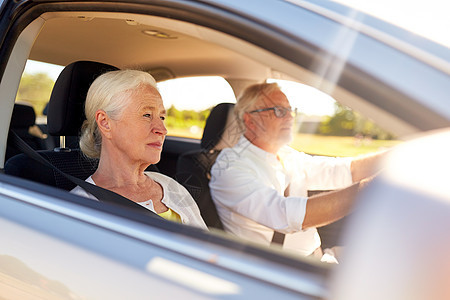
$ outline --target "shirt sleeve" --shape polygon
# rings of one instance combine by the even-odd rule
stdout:
[[[329,190],[343,188],[352,184],[351,165],[352,158],[342,158],[318,156],[313,156],[302,153],[301,152],[299,161],[306,175],[306,184],[308,190]]]
[[[213,200],[218,204],[223,206],[234,212],[265,226],[284,233],[290,233],[302,230],[302,224],[305,216],[307,199],[306,197],[284,197],[275,189],[265,185],[263,182],[259,181],[257,175],[250,165],[241,162],[234,164],[231,161],[227,168],[219,168],[220,164],[215,164],[211,171],[212,177],[210,183],[210,187]]]

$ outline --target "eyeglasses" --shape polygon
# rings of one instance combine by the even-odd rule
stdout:
[[[251,111],[248,113],[255,113],[273,110],[275,115],[277,118],[281,118],[285,117],[287,113],[290,113],[291,116],[294,117],[297,115],[297,111],[296,107],[293,111],[291,108],[288,108],[280,106],[276,106],[274,107],[264,108]]]

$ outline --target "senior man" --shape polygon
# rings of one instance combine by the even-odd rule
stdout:
[[[316,227],[324,226],[345,216],[350,212],[357,192],[367,180],[377,171],[375,167],[382,153],[356,158],[339,158],[308,155],[286,146],[292,139],[292,129],[295,115],[286,96],[276,83],[254,84],[247,88],[239,99],[235,107],[235,113],[239,122],[243,125],[244,132],[235,147],[223,149],[212,168],[210,186],[212,196],[225,230],[240,237],[268,244],[275,242],[283,245],[283,248],[305,256],[313,254],[321,255],[321,241]],[[335,190],[330,192],[307,197],[307,190]]]

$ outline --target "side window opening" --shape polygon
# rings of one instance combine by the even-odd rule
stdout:
[[[310,86],[290,81],[269,79],[268,82],[277,82],[281,89],[287,97],[292,107],[297,109],[297,115],[294,128],[293,139],[290,146],[298,151],[313,155],[340,157],[352,157],[382,150],[400,143],[394,135],[390,133],[356,111],[339,103],[327,94]],[[321,238],[322,249],[345,246],[340,238],[343,226],[347,223],[347,217],[317,229]],[[328,190],[309,190],[307,195],[311,196]]]
[[[50,98],[51,93],[56,80],[63,68],[62,66],[51,64],[30,60],[28,60],[20,82],[18,91],[16,97],[16,103],[20,103],[30,105],[34,108],[36,115],[36,124],[46,124],[46,116],[44,110]]]
[[[297,109],[297,117],[291,145],[294,149],[307,153],[315,155],[350,157],[378,151],[385,148],[389,148],[401,142],[394,135],[364,116],[348,107],[337,102],[329,95],[310,86],[295,82],[285,80],[269,79],[268,82],[277,82],[288,98],[292,107]]]
[[[217,76],[199,76],[185,78],[173,79],[157,83],[158,87],[163,99],[167,112],[166,125],[169,131],[168,135],[200,139],[202,135],[205,122],[211,108],[222,102],[236,102],[235,96],[231,87],[224,78]],[[23,74],[21,80],[15,102],[32,106],[36,114],[36,124],[46,124],[46,116],[44,110],[49,100],[53,87],[58,76],[64,67],[60,66],[31,60],[28,60]]]
[[[165,123],[169,136],[175,136],[199,139],[202,137],[204,127],[211,108],[220,103],[225,102],[235,103],[236,99],[231,87],[224,78],[217,76],[201,76],[175,79],[168,80],[157,84],[167,111],[167,115]]]
[[[15,130],[17,134],[33,148],[36,150],[48,150],[53,149],[58,146],[58,138],[48,136],[46,111],[46,107],[49,100],[56,80],[63,67],[58,65],[49,64],[31,60],[28,60],[21,78],[15,100],[15,104],[14,111],[12,116],[11,125]],[[6,156],[7,159],[19,153],[13,147],[9,147]]]
[[[330,96],[310,86],[288,80],[268,79],[268,82],[277,82],[287,96],[291,104],[298,112],[293,140],[291,146],[296,149],[311,154],[334,156],[353,156],[391,147],[399,143],[395,136],[359,113],[337,102]],[[224,78],[217,76],[197,76],[169,80],[158,83],[158,87],[163,99],[167,112],[166,125],[169,136],[174,136],[200,139],[202,135],[204,126],[211,108],[222,102],[236,103],[236,98],[230,85]],[[36,114],[36,125],[45,126],[46,122],[45,107],[50,97],[53,86],[63,66],[28,60],[21,80],[15,102],[32,106]]]

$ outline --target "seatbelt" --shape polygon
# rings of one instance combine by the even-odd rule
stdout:
[[[109,190],[100,187],[63,172],[56,167],[40,155],[17,135],[13,130],[9,130],[10,142],[16,147],[31,158],[46,166],[51,168],[75,184],[78,185],[88,192],[93,195],[101,202],[110,203],[131,209],[145,215],[163,220],[165,220],[155,213],[121,195]]]
[[[274,231],[271,243],[274,244],[278,244],[282,246],[284,243],[285,238],[285,234],[277,231]]]

